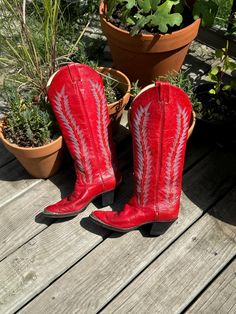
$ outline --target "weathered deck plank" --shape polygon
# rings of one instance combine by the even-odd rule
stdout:
[[[0,263],[0,313],[13,313],[50,284],[53,281],[85,255],[103,240],[110,232],[93,224],[90,220],[85,219],[91,211],[96,209],[95,205],[91,203],[84,213],[71,220],[57,221],[17,250]],[[124,184],[119,187],[117,196],[119,200],[115,206],[122,206],[128,199],[130,192]],[[132,177],[127,175],[126,185],[131,186]],[[80,222],[85,227],[81,227]]]
[[[1,207],[15,198],[40,182],[40,180],[34,179],[27,174],[26,172],[16,159],[14,159],[6,165],[4,167],[0,168],[0,207]]]
[[[230,194],[216,206],[214,210],[214,216],[207,213],[181,237],[134,281],[112,302],[108,305],[102,313],[180,313],[199,293],[232,258],[236,255],[236,226],[229,225],[221,221],[214,217],[217,213],[221,213],[222,209],[229,212],[233,215],[235,208],[235,203],[231,202],[231,194]],[[236,189],[234,189],[234,195],[236,195]]]
[[[68,171],[64,171],[53,179],[53,181],[49,180],[39,182],[39,183],[25,193],[11,201],[11,202],[2,207],[0,211],[0,261],[37,234],[47,227],[48,220],[41,218],[37,218],[37,215],[42,211],[44,207],[53,202],[58,201],[61,197],[61,193],[65,193],[72,188],[71,184],[71,180],[67,180],[69,176]]]
[[[79,309],[80,313],[95,313],[99,310],[110,300],[128,283],[138,274],[177,237],[196,219],[201,215],[201,210],[195,207],[187,198],[183,197],[182,205],[181,209],[182,213],[179,220],[164,237],[154,238],[146,237],[138,231],[133,232],[122,236],[116,233],[109,237],[81,261],[65,274],[61,278],[23,309],[20,313],[32,313],[36,308],[38,313],[72,313]]]
[[[104,241],[89,254],[38,297],[35,299],[20,312],[25,313],[30,313],[37,308],[37,313],[67,313],[75,311],[79,309],[81,313],[93,313],[101,309],[105,305],[128,284],[182,233],[202,215],[202,211],[218,198],[218,193],[222,193],[220,187],[227,178],[224,176],[217,180],[218,191],[215,189],[215,185],[211,185],[212,190],[203,195],[205,207],[199,208],[195,205],[187,198],[183,195],[180,218],[164,236],[157,238],[151,238],[143,236],[138,230],[122,236],[115,234]],[[198,169],[192,169],[190,178],[192,190],[198,192],[196,187],[202,180],[201,176],[195,176],[196,172],[200,171],[205,179],[212,180],[209,176],[214,168],[214,164],[208,157],[209,167],[205,168],[200,165]],[[213,195],[209,199],[209,193]],[[215,154],[210,155],[215,158]],[[204,160],[201,164],[205,164]]]
[[[194,178],[190,178],[193,175],[191,171],[189,171],[184,175],[183,180],[183,189],[184,193],[188,196],[191,201],[201,208],[206,208],[207,206],[206,202],[209,204],[213,204],[216,200],[224,196],[227,191],[228,191],[230,186],[234,186],[236,181],[236,170],[235,153],[226,152],[220,149],[215,149],[205,158],[200,161],[194,168]]]
[[[234,260],[224,271],[210,286],[189,309],[184,313],[191,314],[201,313],[208,314],[217,313],[221,314],[225,313],[230,314],[236,314],[236,260]]]

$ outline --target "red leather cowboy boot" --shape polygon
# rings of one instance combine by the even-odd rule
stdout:
[[[120,212],[108,211],[94,211],[90,216],[95,222],[109,229],[121,232],[125,232],[136,229],[143,225],[151,224],[150,235],[159,235],[165,232],[170,225],[177,219],[179,211],[182,180],[182,175],[188,131],[191,116],[192,106],[186,94],[179,88],[163,82],[156,82],[156,84],[146,88],[134,99],[131,110],[131,130],[133,141],[134,169],[134,178],[135,188],[133,196]]]
[[[61,68],[52,78],[48,90],[48,97],[65,141],[72,157],[74,161],[76,174],[76,181],[73,193],[55,204],[49,206],[44,209],[44,215],[57,218],[62,217],[75,216],[86,208],[91,201],[99,195],[102,195],[102,199],[103,207],[113,202],[114,194],[114,189],[121,179],[116,168],[114,166],[114,154],[111,154],[112,144],[111,135],[108,130],[109,118],[106,99],[104,92],[103,82],[99,74],[88,66],[74,63],[72,63]]]

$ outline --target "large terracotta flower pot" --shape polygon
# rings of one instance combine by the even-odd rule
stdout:
[[[5,139],[2,130],[2,125],[0,122],[0,137],[3,143],[7,150],[11,152],[18,160],[30,175],[35,178],[42,178],[44,179],[49,177],[56,173],[59,169],[62,163],[64,153],[63,150],[63,143],[62,136],[59,137],[54,141],[46,145],[39,147],[21,147],[15,144],[10,143],[9,141]]]
[[[98,70],[101,74],[106,75],[109,73],[118,83],[117,87],[118,87],[122,94],[122,98],[121,98],[115,102],[111,103],[108,103],[108,110],[109,114],[113,133],[116,133],[119,127],[120,121],[126,105],[128,104],[130,97],[131,84],[127,76],[123,73],[119,71],[112,68],[104,67],[100,67]]]
[[[132,37],[129,32],[120,29],[106,20],[106,5],[103,0],[102,0],[99,8],[101,27],[104,34],[107,38],[111,51],[114,64],[113,63],[114,68],[119,69],[127,75],[131,81],[139,80],[141,87],[149,84],[160,76],[163,76],[170,72],[178,72],[182,65],[192,40],[197,36],[201,20],[199,19],[188,26],[182,29],[169,34],[161,35],[143,34],[139,34]]]

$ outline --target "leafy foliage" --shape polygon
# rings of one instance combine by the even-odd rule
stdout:
[[[107,75],[102,75],[104,84],[105,94],[108,104],[110,104],[117,101],[118,100],[123,97],[122,93],[119,88],[119,81],[118,81],[112,77],[113,76],[109,73],[105,74]]]
[[[130,92],[133,97],[137,96],[138,94],[141,90],[141,88],[139,86],[139,80],[135,80],[137,81],[131,83],[131,90]]]
[[[150,31],[154,29],[161,33],[168,33],[175,27],[181,28],[184,18],[184,14],[190,9],[186,0],[108,0],[108,11],[107,16],[111,21],[119,19],[123,25],[127,25],[130,30],[131,35],[137,35],[140,31],[145,29]],[[203,25],[212,25],[216,14],[218,6],[216,4],[213,0],[196,0],[194,4],[193,13],[193,18],[196,19],[200,17],[202,18]]]
[[[193,15],[194,19],[202,18],[202,24],[203,28],[205,26],[213,25],[216,14],[218,9],[218,5],[212,0],[207,0],[209,1],[196,1],[194,6],[193,9]]]
[[[59,136],[59,130],[57,127],[56,122],[52,113],[50,109],[50,105],[42,101],[38,102],[36,98],[34,103],[31,97],[26,98],[22,98],[13,90],[8,96],[9,111],[7,115],[4,120],[4,134],[7,139],[12,143],[25,147],[36,147],[50,143],[54,139]]]
[[[1,0],[0,5],[1,14],[0,19],[0,68],[4,74],[1,94],[2,94],[8,104],[9,113],[5,120],[5,134],[10,141],[23,146],[39,146],[49,142],[54,136],[55,121],[47,101],[47,90],[46,86],[49,78],[59,67],[59,65],[71,61],[71,56],[73,56],[78,49],[78,45],[83,35],[86,28],[76,29],[77,34],[72,43],[71,36],[71,28],[65,20],[64,15],[66,8],[65,0],[43,0],[39,1],[35,0],[28,1],[16,0]],[[97,0],[89,0],[88,5],[92,11],[94,6]],[[10,89],[14,89],[15,96],[12,99],[12,94],[4,97],[9,91],[9,85]],[[93,18],[89,15],[89,21]]]
[[[194,90],[193,80],[189,77],[183,72],[180,71],[179,73],[172,73],[172,72],[163,77],[163,80],[166,81],[170,82],[171,84],[180,88],[187,94],[194,109],[195,108],[201,106],[201,104],[196,97]]]
[[[224,91],[231,91],[235,86],[236,88],[236,78],[232,77],[229,83],[228,84],[224,84],[224,76],[226,71],[229,74],[236,70],[236,61],[230,59],[229,54],[229,43],[227,40],[226,47],[218,49],[215,51],[215,55],[218,65],[213,65],[210,70],[208,74],[210,81],[214,83],[213,88],[209,90],[210,94],[218,95],[222,89],[223,92]]]

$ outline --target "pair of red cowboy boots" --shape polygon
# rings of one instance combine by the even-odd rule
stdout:
[[[167,83],[156,82],[156,84],[143,90],[134,100],[132,104],[130,121],[133,141],[134,171],[134,195],[119,213],[109,210],[96,210],[90,216],[93,221],[109,229],[121,232],[125,232],[136,229],[144,225],[151,225],[150,235],[158,235],[164,233],[169,226],[177,219],[179,210],[183,168],[185,152],[192,107],[187,95],[180,89]],[[82,212],[93,199],[101,194],[103,206],[113,203],[115,187],[122,181],[118,170],[109,125],[109,118],[102,79],[97,72],[85,65],[72,63],[61,68],[52,78],[48,91],[48,96],[65,141],[75,164],[76,177],[77,177],[73,193],[55,204],[45,208],[44,215],[56,218],[74,216]]]

